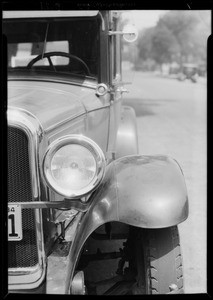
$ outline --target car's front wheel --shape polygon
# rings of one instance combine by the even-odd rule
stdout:
[[[136,239],[134,239],[134,252],[133,263],[137,273],[137,280],[133,290],[133,294],[156,294],[179,293],[183,293],[183,270],[179,236],[177,226],[159,229],[137,229]]]

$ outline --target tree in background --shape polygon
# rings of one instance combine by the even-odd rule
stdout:
[[[210,19],[208,20],[209,24],[209,29],[206,25],[201,16],[208,19],[208,12],[203,11],[171,11],[163,16],[159,21],[157,26],[162,25],[168,27],[176,39],[180,47],[180,57],[182,61],[187,61],[192,60],[196,61],[198,58],[205,59],[206,47],[206,43],[208,36],[210,33]]]
[[[152,39],[151,43],[152,47],[151,54],[152,52],[152,58],[159,64],[168,63],[172,61],[172,57],[177,54],[179,53],[180,49],[179,45],[176,39],[176,38],[168,27],[163,24],[159,24],[155,29],[152,35]]]
[[[160,18],[156,26],[142,31],[139,36],[137,47],[138,47],[138,59],[145,61],[149,59],[154,60],[157,64],[161,65],[164,63],[176,62],[180,64],[187,62],[206,63],[206,59],[207,39],[210,34],[210,12],[206,11],[170,11]]]

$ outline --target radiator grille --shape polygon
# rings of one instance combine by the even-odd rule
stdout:
[[[9,127],[8,130],[8,202],[19,202],[23,201],[28,202],[33,201],[32,188],[31,182],[30,167],[30,160],[28,147],[29,143],[27,136],[23,130],[13,127]],[[26,268],[35,266],[38,262],[38,255],[36,242],[35,219],[35,215],[34,210],[30,209],[22,209],[22,216],[23,238],[21,241],[12,241],[8,242],[8,268]]]

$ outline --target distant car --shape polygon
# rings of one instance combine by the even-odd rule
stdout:
[[[169,73],[171,75],[177,75],[180,71],[180,65],[178,63],[174,62],[170,64]]]
[[[188,79],[195,83],[196,81],[197,83],[198,73],[198,69],[199,69],[197,64],[191,64],[187,63],[182,65],[181,70],[178,77],[179,80],[183,81],[187,79]]]

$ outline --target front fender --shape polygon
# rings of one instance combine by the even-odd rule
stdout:
[[[113,162],[109,165],[105,179],[101,187],[93,196],[93,203],[85,217],[85,223],[87,218],[87,227],[91,222],[97,224],[95,227],[110,221],[117,221],[126,223],[134,226],[146,228],[161,228],[176,225],[184,221],[188,215],[188,200],[186,187],[182,171],[176,161],[169,157],[165,156],[142,156],[137,155],[133,156],[127,156],[119,159]]]
[[[184,221],[188,216],[188,200],[186,187],[184,177],[182,171],[176,161],[168,156],[139,156],[127,157],[116,162],[115,163],[115,174],[117,182],[118,206],[118,215],[119,221],[127,223],[131,225],[146,228],[161,228],[176,225]]]
[[[159,228],[172,226],[184,221],[188,215],[188,201],[186,187],[182,171],[176,161],[166,156],[143,156],[136,155],[132,156],[126,156],[112,162],[107,168],[105,177],[100,187],[96,190],[92,196],[92,204],[79,223],[75,233],[75,237],[71,247],[69,265],[68,267],[69,273],[67,278],[72,278],[77,260],[79,256],[81,248],[91,233],[101,225],[107,222],[116,221],[123,222],[134,226],[146,228]],[[71,280],[66,280],[66,291],[70,290]]]

